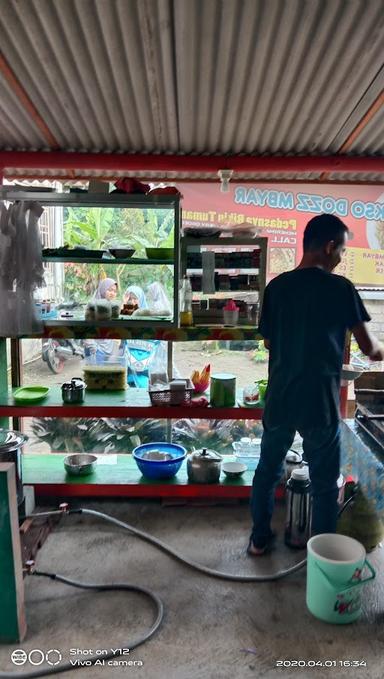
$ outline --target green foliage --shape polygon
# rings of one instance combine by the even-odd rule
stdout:
[[[138,445],[154,441],[166,441],[166,423],[162,420],[141,419],[89,418],[49,418],[34,418],[32,422],[32,430],[38,441],[43,441],[49,445],[52,452],[76,453],[76,452],[101,454],[106,453],[130,453]]]
[[[64,243],[74,247],[79,245],[93,249],[99,249],[111,247],[131,247],[135,249],[138,256],[145,256],[145,247],[172,247],[174,234],[174,214],[172,209],[151,209],[98,207],[82,208],[64,208]]]
[[[96,264],[83,264],[82,263],[65,263],[65,272],[64,295],[66,301],[75,301],[81,303],[88,302],[93,296],[97,288],[99,280],[101,279],[104,271],[104,266]]]
[[[155,210],[123,209],[121,212],[120,233],[124,235],[128,244],[136,250],[137,255],[145,257],[145,247],[172,247],[174,235],[174,217],[173,210]]]
[[[105,446],[106,443],[109,448],[104,452],[125,453],[130,453],[136,446],[155,441],[166,442],[166,424],[164,420],[155,420],[147,418],[143,419],[135,419],[103,418],[104,430],[98,437],[99,444]]]
[[[47,443],[53,452],[79,453],[91,451],[97,438],[97,430],[100,430],[101,420],[96,419],[76,418],[34,418],[32,421],[32,430],[37,439]]]
[[[254,352],[252,356],[252,360],[257,363],[264,363],[268,361],[269,354],[265,347],[264,342],[259,340],[257,349]]]
[[[258,350],[254,352],[253,357],[254,362],[259,363],[264,363],[268,361],[268,352],[265,350]]]
[[[52,452],[60,452],[73,453],[78,452],[99,453],[129,453],[139,444],[166,440],[166,424],[164,420],[120,418],[49,418],[33,418],[32,429],[37,441],[43,441],[49,445]],[[262,430],[261,422],[250,420],[207,420],[183,419],[172,422],[172,441],[186,447],[187,451],[204,447],[213,449],[224,454],[233,454],[232,443],[244,436],[260,438]]]
[[[94,207],[87,208],[84,216],[84,209],[82,208],[83,215],[78,215],[78,208],[73,208],[69,207],[64,224],[64,242],[71,247],[76,246],[84,246],[93,249],[101,249],[108,246],[108,241],[110,237],[113,224],[116,223],[116,211],[114,208]]]
[[[223,454],[233,454],[232,443],[246,436],[253,438],[258,438],[261,436],[262,428],[261,422],[250,420],[212,420],[182,419],[172,423],[172,441],[184,446],[189,451],[202,448],[212,449]]]

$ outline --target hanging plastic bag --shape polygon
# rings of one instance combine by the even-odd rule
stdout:
[[[34,201],[16,201],[7,208],[3,202],[0,206],[0,300],[2,312],[0,319],[0,336],[14,337],[41,332],[42,326],[37,316],[33,295],[36,288],[44,286],[44,274],[42,262],[42,249],[38,226],[38,221],[43,211],[41,205]]]

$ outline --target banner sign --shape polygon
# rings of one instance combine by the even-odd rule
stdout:
[[[229,183],[229,193],[221,193],[219,180],[215,183],[177,183],[183,197],[183,226],[233,226],[234,235],[239,227],[251,226],[258,235],[268,237],[268,279],[295,267],[301,259],[303,233],[307,222],[315,215],[324,213],[333,214],[344,220],[351,232],[346,255],[337,272],[345,275],[358,285],[384,286],[384,188],[379,186],[360,186],[285,184],[283,190],[276,185]]]

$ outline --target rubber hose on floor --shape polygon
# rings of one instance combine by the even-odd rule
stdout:
[[[238,575],[230,573],[219,571],[195,562],[182,555],[176,550],[152,535],[120,520],[95,510],[87,509],[80,509],[76,510],[69,510],[69,513],[74,512],[96,516],[125,529],[144,540],[152,544],[179,561],[198,571],[210,576],[222,579],[239,582],[264,582],[278,580],[296,572],[306,565],[306,558],[291,567],[273,573],[269,573],[254,575],[244,574]]]
[[[83,583],[69,579],[60,575],[38,571],[34,571],[32,575],[47,577],[53,580],[59,581],[71,586],[83,589],[102,591],[131,591],[146,595],[151,600],[155,607],[156,611],[156,619],[145,635],[129,643],[121,644],[122,648],[129,648],[131,651],[149,640],[156,632],[159,628],[162,622],[164,614],[164,608],[161,600],[155,593],[148,589],[126,583],[118,584],[103,584]],[[19,676],[22,679],[35,679],[39,677],[56,674],[81,668],[82,665],[73,665],[70,663],[66,663],[50,668],[42,668],[38,670],[19,673],[14,671],[7,673],[0,672],[0,679],[14,679]],[[101,658],[107,660],[119,657],[122,653],[114,652],[101,656],[87,656],[87,660],[93,664]]]
[[[307,560],[303,559],[292,567],[269,574],[253,575],[237,575],[220,571],[204,566],[184,557],[178,552],[160,540],[145,532],[115,518],[95,510],[81,509],[69,510],[68,514],[86,514],[96,516],[125,529],[157,547],[179,561],[198,571],[210,576],[231,581],[244,582],[265,582],[281,579],[299,570],[305,566]],[[59,575],[35,571],[35,575],[45,576],[76,587],[101,591],[116,590],[136,591],[147,595],[155,604],[157,611],[157,618],[145,636],[126,645],[125,648],[133,649],[144,643],[152,637],[160,626],[164,615],[163,604],[157,595],[147,589],[127,584],[100,585],[88,583],[80,583]],[[24,673],[13,672],[9,673],[0,673],[0,679],[13,679],[18,676],[22,679],[31,679],[77,669],[82,666],[75,666],[67,663],[61,666]],[[35,518],[57,514],[62,512],[53,511],[34,514],[24,518]],[[353,494],[345,503],[338,513],[339,517],[354,498]],[[118,653],[112,653],[102,657],[107,660],[118,657]],[[101,656],[86,658],[94,664]]]
[[[69,513],[79,513],[92,515],[101,518],[127,530],[160,549],[181,562],[198,571],[210,576],[222,579],[239,582],[265,582],[278,580],[296,572],[306,565],[307,559],[303,559],[292,566],[272,573],[253,575],[244,574],[238,575],[220,571],[211,568],[195,562],[183,556],[176,550],[154,536],[131,525],[96,510],[87,509],[83,509],[69,510]],[[344,504],[338,512],[339,517],[347,507],[354,499],[354,494]]]

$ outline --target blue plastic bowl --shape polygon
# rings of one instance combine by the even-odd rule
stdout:
[[[132,454],[139,469],[146,478],[155,480],[162,479],[169,479],[175,476],[179,470],[186,455],[186,449],[180,445],[169,443],[154,442],[138,446],[134,449]],[[143,459],[143,455],[148,451],[155,449],[161,452],[172,454],[172,460],[151,460]]]

